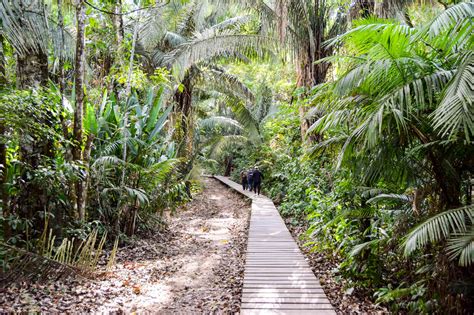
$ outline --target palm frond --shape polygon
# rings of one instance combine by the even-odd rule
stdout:
[[[116,156],[102,156],[98,158],[97,158],[92,165],[92,169],[97,169],[100,167],[106,168],[107,167],[115,167],[118,165],[124,165],[125,163],[122,159]]]
[[[142,23],[139,28],[139,38],[145,49],[146,50],[150,50],[154,48],[165,38],[168,33],[166,29],[166,24],[164,20],[162,7],[155,7],[148,11]]]
[[[315,156],[320,153],[320,152],[326,148],[334,146],[341,146],[344,144],[348,137],[347,135],[340,135],[338,136],[334,136],[317,143],[313,146],[308,151],[310,155]],[[308,132],[310,132],[309,129]]]
[[[107,195],[111,193],[119,196],[124,195],[131,199],[135,199],[142,204],[148,204],[149,202],[149,198],[147,194],[144,190],[136,188],[125,186],[119,187],[113,186],[108,188],[104,188],[101,192],[105,199],[109,197]]]
[[[430,243],[446,239],[453,235],[461,233],[466,233],[469,225],[473,224],[474,214],[474,206],[470,205],[464,207],[448,210],[440,213],[428,219],[414,228],[408,233],[403,242],[404,254],[407,256],[416,250]]]
[[[474,16],[474,2],[470,1],[462,2],[453,6],[442,12],[425,27],[418,35],[415,39],[416,40],[425,35],[432,37],[436,36],[450,29],[462,20],[468,19],[472,19]]]
[[[200,120],[199,124],[201,128],[207,128],[212,129],[218,126],[231,129],[238,130],[243,130],[243,127],[238,121],[228,117],[220,116],[213,116],[208,118]]]
[[[400,36],[404,36],[408,38],[412,35],[416,33],[416,30],[408,26],[394,23],[388,23],[384,20],[376,23],[371,23],[371,20],[367,20],[368,24],[363,24],[353,29],[348,31],[343,34],[336,36],[331,39],[327,40],[324,44],[324,46],[329,47],[341,44],[343,42],[352,38],[359,38],[363,41],[365,39],[369,39],[373,38],[373,35],[377,35],[380,40],[385,40],[389,36],[397,35]],[[369,49],[368,45],[365,49]]]
[[[212,65],[206,65],[208,66],[199,67],[199,72],[196,76],[198,83],[201,83],[206,90],[213,89],[224,94],[233,96],[252,103],[255,101],[255,97],[252,91],[234,75],[231,74],[219,67]]]
[[[6,249],[6,257],[9,259],[5,262],[9,265],[8,271],[0,273],[0,288],[3,288],[16,281],[28,281],[32,280],[41,281],[57,280],[72,277],[86,277],[91,274],[80,268],[64,263],[58,261],[51,258],[42,256],[38,254],[15,247],[2,242],[0,242],[0,247],[5,251]]]
[[[453,260],[459,257],[458,262],[459,266],[471,266],[474,262],[474,228],[472,225],[471,228],[468,232],[460,234],[454,234],[453,237],[448,240],[448,244],[447,248],[448,254],[450,259]]]
[[[378,239],[374,239],[354,246],[350,251],[349,254],[350,257],[354,257],[358,255],[364,251],[366,249],[378,244],[381,241]]]
[[[245,145],[248,141],[248,138],[238,135],[228,135],[226,136],[220,136],[212,147],[210,153],[210,157],[214,159],[222,154],[225,150],[227,148],[230,146],[241,146]]]
[[[170,47],[174,48],[186,42],[186,38],[185,37],[181,35],[171,31],[167,31],[164,36],[163,40],[166,45]]]
[[[371,198],[366,202],[371,203],[377,203],[383,201],[394,201],[402,203],[411,203],[413,199],[409,196],[404,194],[380,194],[376,196]]]
[[[179,46],[165,57],[165,61],[168,66],[172,66],[177,72],[178,78],[182,79],[189,68],[198,63],[219,56],[229,56],[241,52],[247,51],[252,49],[261,52],[264,47],[268,46],[266,39],[260,36],[255,35],[239,34],[225,31],[221,33],[215,32],[206,34],[202,36],[198,34],[195,39],[189,41]]]
[[[144,173],[151,175],[160,181],[164,181],[166,178],[179,162],[179,160],[177,159],[166,159],[168,160],[161,161],[152,165],[146,169]]]
[[[463,132],[466,140],[469,141],[474,135],[474,53],[470,50],[463,59],[455,75],[446,88],[442,99],[439,105],[433,113],[433,118],[434,126],[442,136],[454,136],[456,133]]]
[[[249,107],[248,103],[237,100],[236,99],[228,98],[228,100],[226,103],[230,107],[236,118],[245,128],[247,134],[251,140],[255,143],[260,143],[262,140],[261,136],[260,131],[259,121],[255,117],[252,111]]]
[[[55,55],[73,60],[75,53],[75,40],[70,31],[64,28],[60,29],[56,22],[49,18],[49,10],[45,4],[39,1],[34,1],[27,5],[18,1],[0,0],[0,20],[1,22],[0,33],[6,37],[19,55],[24,56],[32,53],[41,54],[39,53],[47,54],[51,44],[53,48]]]
[[[213,78],[214,82],[222,84],[226,86],[223,90],[227,93],[248,101],[252,103],[255,102],[255,96],[251,90],[241,81],[240,81],[238,77],[229,73],[223,69],[215,66],[210,68],[209,72]]]
[[[247,23],[252,19],[252,15],[242,15],[240,16],[232,17],[210,27],[215,30],[222,30],[230,28],[238,28],[243,25]]]

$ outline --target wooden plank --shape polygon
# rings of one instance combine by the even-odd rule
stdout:
[[[320,296],[318,297],[284,297],[286,298],[280,297],[242,297],[242,303],[268,303],[291,304],[331,304],[325,296],[322,297]]]
[[[301,262],[306,261],[304,256],[300,254],[292,254],[294,253],[288,254],[282,253],[277,255],[277,254],[271,255],[273,254],[261,253],[263,254],[253,253],[248,253],[246,261],[250,261],[254,259],[256,260],[260,259],[261,260],[268,259],[266,260],[271,260],[273,259],[274,261],[281,260],[299,261]]]
[[[257,286],[273,286],[277,287],[281,286],[300,287],[298,286],[305,287],[310,287],[321,288],[321,284],[316,280],[302,280],[280,279],[272,279],[266,280],[256,279],[250,280],[244,279],[244,286],[248,287]]]
[[[265,284],[249,283],[245,283],[244,281],[244,288],[265,289],[263,288],[278,289],[289,289],[293,288],[298,289],[318,289],[323,288],[318,284],[287,284],[271,283]]]
[[[323,303],[322,304],[316,303],[295,304],[289,303],[242,303],[241,306],[242,309],[269,309],[292,310],[326,310],[324,309],[332,310],[333,308],[331,304]]]
[[[265,281],[269,281],[275,282],[273,281],[286,282],[294,282],[303,283],[301,282],[310,283],[318,283],[319,285],[319,282],[316,278],[315,280],[313,275],[306,274],[300,275],[295,275],[289,276],[284,274],[262,275],[250,275],[246,274],[244,280],[248,282],[247,283],[260,281],[260,283],[265,283]]]
[[[256,272],[249,272],[245,271],[245,277],[248,278],[276,278],[274,277],[283,278],[295,278],[293,279],[305,278],[309,279],[316,280],[316,279],[313,273],[305,271],[293,272],[283,271],[283,273],[280,269],[280,272],[273,271],[265,272],[258,271]]]
[[[293,292],[286,293],[270,292],[247,292],[249,293],[244,293],[242,294],[242,298],[264,297],[275,298],[279,297],[280,298],[301,297],[308,297],[306,298],[315,297],[323,297],[325,298],[326,296],[324,292],[313,293]]]
[[[246,270],[243,274],[247,277],[265,277],[280,276],[284,276],[289,277],[294,276],[298,277],[305,276],[313,278],[314,274],[305,270],[292,272],[285,269],[274,269],[266,271],[254,270]]]
[[[313,272],[312,274],[311,270],[310,270],[296,266],[294,270],[286,268],[286,266],[282,266],[282,268],[276,268],[270,267],[262,269],[262,268],[255,269],[250,267],[244,271],[246,276],[259,276],[264,277],[274,275],[298,276],[307,276],[316,279]]]
[[[254,273],[259,271],[263,273],[268,270],[270,273],[275,272],[291,272],[293,269],[296,273],[304,271],[308,273],[312,273],[311,270],[305,262],[297,263],[294,262],[288,263],[284,261],[279,261],[277,262],[247,262],[246,266],[247,268],[246,270],[252,271]]]
[[[332,310],[327,309],[323,310],[281,310],[273,309],[275,310],[255,309],[241,309],[240,315],[280,315],[284,314],[285,315],[336,315],[336,312]]]
[[[323,288],[319,282],[305,281],[294,281],[290,280],[286,281],[282,280],[272,280],[262,281],[244,280],[243,286],[249,288],[270,288],[268,287],[281,288]]]
[[[263,284],[268,283],[281,283],[310,284],[320,284],[318,280],[311,275],[305,275],[302,277],[294,277],[282,276],[278,275],[273,277],[257,276],[246,276],[244,279],[244,284],[247,283],[259,283]]]
[[[288,293],[295,294],[324,294],[324,289],[323,291],[322,287],[309,289],[309,288],[304,289],[300,288],[279,288],[281,289],[273,288],[245,288],[244,286],[242,293],[243,294],[271,294],[269,293],[276,294],[290,294]]]

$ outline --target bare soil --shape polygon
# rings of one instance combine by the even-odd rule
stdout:
[[[250,211],[250,203],[212,178],[203,178],[204,190],[173,216],[169,216],[167,229],[147,238],[136,239],[130,245],[119,249],[116,265],[112,271],[94,279],[72,279],[45,284],[15,283],[0,295],[0,313],[9,312],[57,312],[80,313],[88,312],[113,313],[158,313],[162,314],[187,313],[234,313],[239,311],[243,278],[248,222]]]

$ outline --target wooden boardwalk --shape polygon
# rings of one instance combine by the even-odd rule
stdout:
[[[318,280],[315,276],[291,235],[273,203],[270,199],[262,195],[258,196],[248,191],[243,191],[241,185],[221,176],[214,176],[221,182],[252,199],[252,208],[247,248],[241,310],[241,314],[336,314],[325,294]]]

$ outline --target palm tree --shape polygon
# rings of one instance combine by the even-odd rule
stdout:
[[[74,59],[73,44],[73,37],[52,19],[48,15],[52,13],[50,7],[46,5],[45,1],[15,1],[1,0],[0,5],[0,34],[13,48],[16,58],[17,77],[16,84],[19,89],[26,89],[37,88],[46,86],[49,78],[49,70],[48,58],[51,54],[60,58]],[[53,145],[51,140],[40,139],[32,135],[24,135],[20,142],[21,159],[25,166],[21,173],[24,181],[24,186],[21,193],[21,212],[29,216],[45,209],[44,201],[46,197],[45,187],[31,182],[31,172],[44,162],[43,157],[53,158]],[[51,121],[45,120],[43,124],[52,125]]]
[[[350,165],[362,171],[364,183],[371,185],[385,179],[390,182],[397,180],[403,185],[422,186],[423,190],[433,187],[429,213],[430,218],[412,231],[406,238],[406,254],[431,242],[453,237],[448,248],[453,258],[460,257],[461,264],[469,264],[473,262],[472,224],[473,206],[462,207],[461,187],[463,175],[474,172],[472,139],[474,135],[474,113],[472,87],[474,68],[474,56],[472,52],[474,5],[471,1],[455,5],[443,12],[421,30],[394,23],[366,21],[328,44],[332,45],[344,42],[348,54],[324,59],[333,62],[343,61],[344,74],[336,81],[329,83],[316,93],[313,100],[318,105],[315,109],[327,112],[310,127],[310,132],[329,132],[332,137],[314,147],[315,152],[326,146],[333,145],[340,147],[339,164],[350,161]]]
[[[206,105],[198,122],[199,135],[197,140],[198,152],[201,152],[201,162],[209,162],[223,160],[224,167],[226,176],[230,175],[230,167],[234,158],[237,148],[248,147],[257,148],[262,144],[263,140],[262,131],[263,125],[276,111],[277,106],[274,102],[272,93],[266,85],[262,83],[256,91],[254,96],[253,92],[250,98],[242,97],[242,94],[248,94],[247,88],[234,77],[227,74],[224,75],[234,84],[229,84],[233,93],[229,95],[228,87],[221,92],[222,79],[217,80],[215,85],[209,85],[209,81],[207,78],[205,88],[207,92],[211,89],[215,89],[209,99],[203,98]],[[238,93],[240,85],[242,92]]]
[[[74,61],[74,39],[66,29],[60,27],[55,20],[51,18],[51,6],[47,6],[45,1],[26,1],[22,0],[16,1],[2,0],[0,3],[0,32],[8,42],[12,45],[17,57],[17,86],[22,89],[34,86],[45,86],[48,80],[48,56],[52,47],[53,56],[66,58],[70,61]]]
[[[193,117],[192,108],[194,89],[197,80],[201,75],[201,65],[212,65],[214,60],[220,57],[235,57],[251,49],[262,49],[265,43],[265,39],[257,35],[242,33],[239,28],[250,20],[249,16],[245,15],[224,19],[224,11],[218,6],[214,6],[206,1],[193,1],[183,6],[176,3],[161,9],[160,13],[154,12],[147,16],[141,28],[140,39],[141,46],[138,52],[145,56],[147,63],[151,69],[162,67],[173,69],[180,83],[178,88],[174,91],[175,111],[181,117],[176,117],[176,122],[178,126],[177,134],[184,139],[180,151],[181,156],[192,156],[193,127]],[[168,23],[163,28],[163,20]],[[173,15],[179,17],[173,19]]]
[[[317,1],[303,0],[277,0],[272,7],[263,0],[245,2],[248,7],[256,9],[262,19],[262,27],[270,24],[270,30],[276,31],[282,43],[286,43],[295,59],[297,78],[297,87],[304,92],[299,94],[302,99],[311,88],[324,82],[330,66],[330,62],[315,62],[332,54],[333,47],[322,45],[325,41],[334,37],[345,30],[346,16],[342,9],[326,0]],[[302,102],[299,108],[302,139],[306,139],[307,132],[310,123],[306,115],[307,110],[306,105]],[[321,140],[320,136],[312,134],[310,140]]]

